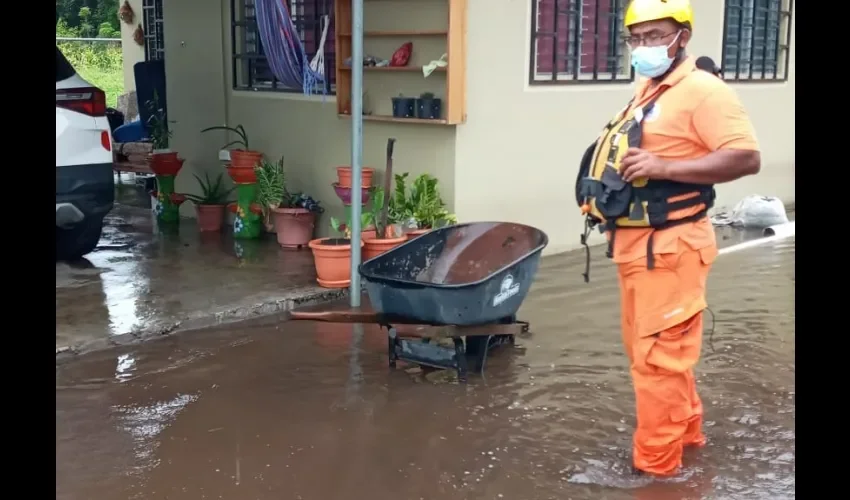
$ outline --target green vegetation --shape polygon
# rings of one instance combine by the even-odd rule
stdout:
[[[106,92],[107,106],[116,107],[117,97],[124,92],[123,71],[123,58],[121,44],[117,42],[75,41],[57,42],[57,46],[82,77]],[[56,0],[56,37],[93,38],[120,38],[120,28],[117,13],[120,0]]]

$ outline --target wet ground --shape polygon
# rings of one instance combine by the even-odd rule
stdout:
[[[795,242],[793,238],[720,256],[709,280],[709,301],[715,317],[713,336],[708,331],[698,372],[699,387],[706,409],[707,447],[686,452],[684,473],[674,480],[654,482],[629,475],[630,436],[634,427],[633,396],[619,338],[618,295],[614,269],[596,248],[591,284],[582,283],[584,256],[579,252],[544,259],[520,318],[531,321],[532,333],[491,357],[485,377],[474,377],[464,386],[443,375],[423,375],[387,368],[385,338],[376,327],[281,321],[271,318],[169,337],[143,344],[93,353],[57,366],[57,499],[204,499],[401,500],[554,499],[561,500],[784,499],[795,498],[795,384],[794,273]]]
[[[177,231],[164,232],[157,228],[149,209],[130,206],[123,203],[134,202],[139,206],[144,200],[135,188],[123,187],[118,204],[107,217],[102,238],[96,250],[79,262],[56,262],[56,353],[101,348],[112,343],[125,343],[144,337],[168,333],[181,329],[204,327],[219,323],[287,310],[295,305],[340,297],[342,291],[331,291],[317,287],[312,257],[309,250],[285,250],[280,248],[271,234],[258,241],[234,241],[229,232],[201,235],[194,220],[184,220]]]

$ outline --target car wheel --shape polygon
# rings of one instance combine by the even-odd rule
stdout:
[[[91,252],[97,245],[100,239],[102,230],[103,222],[101,219],[87,219],[74,226],[67,229],[56,227],[56,260],[76,260]]]

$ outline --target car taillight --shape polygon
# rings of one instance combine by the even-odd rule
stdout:
[[[56,89],[56,106],[79,112],[91,116],[105,116],[106,108],[105,93],[100,89],[93,87],[85,88]]]
[[[107,151],[111,151],[111,139],[108,131],[102,131],[101,134],[101,143],[103,148]]]

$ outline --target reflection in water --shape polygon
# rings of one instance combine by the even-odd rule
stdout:
[[[581,283],[582,253],[543,259],[534,287],[519,314],[531,322],[532,334],[519,339],[517,348],[499,350],[488,362],[486,377],[472,377],[468,385],[387,368],[385,334],[372,324],[333,331],[318,323],[267,320],[172,337],[126,349],[135,361],[132,377],[116,382],[116,352],[96,353],[57,369],[57,498],[282,499],[524,499],[662,500],[701,499],[781,500],[795,498],[795,422],[794,239],[722,256],[709,279],[709,301],[716,315],[715,350],[705,349],[697,373],[699,390],[706,406],[705,429],[709,442],[704,449],[686,451],[684,473],[670,480],[655,481],[630,475],[630,443],[635,420],[627,363],[620,344],[617,285],[612,265],[601,265],[592,284]],[[98,457],[82,469],[77,457]],[[110,411],[98,404],[107,398]],[[128,430],[135,441],[126,443]]]

